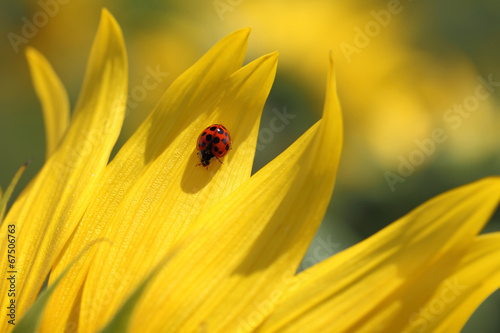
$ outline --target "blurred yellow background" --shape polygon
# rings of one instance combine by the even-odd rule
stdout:
[[[500,167],[500,67],[498,63],[500,32],[500,3],[494,0],[466,1],[354,1],[348,2],[316,0],[312,1],[281,0],[143,1],[26,0],[0,3],[0,33],[4,36],[0,43],[0,185],[5,188],[18,167],[31,157],[33,161],[24,177],[21,187],[40,169],[45,155],[43,118],[31,82],[24,52],[26,46],[34,46],[48,58],[68,90],[72,106],[77,99],[92,41],[97,29],[101,8],[107,6],[122,27],[127,47],[130,67],[128,112],[118,146],[124,142],[151,110],[159,97],[178,75],[186,69],[223,36],[242,27],[252,27],[246,63],[276,49],[280,54],[277,77],[264,111],[255,164],[256,171],[283,150],[320,117],[324,95],[328,52],[334,52],[338,76],[337,80],[345,119],[345,143],[337,186],[327,216],[301,267],[305,268],[372,234],[434,195],[485,176],[497,174]],[[471,320],[464,332],[500,332],[500,295],[497,291]],[[499,217],[495,216],[487,231],[500,230]],[[274,117],[285,126],[271,130]],[[154,85],[144,85],[145,78],[154,79]]]

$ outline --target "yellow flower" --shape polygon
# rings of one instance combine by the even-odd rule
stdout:
[[[121,30],[108,11],[104,11],[92,50],[82,91],[67,129],[68,107],[65,89],[46,60],[34,49],[27,50],[36,90],[41,100],[49,133],[47,163],[18,198],[2,223],[2,248],[7,250],[9,234],[15,237],[15,259],[12,264],[6,255],[1,256],[1,267],[12,266],[16,296],[9,296],[10,281],[2,278],[2,308],[14,303],[16,324],[33,304],[50,270],[49,291],[54,291],[43,312],[40,332],[98,332],[115,319],[133,332],[258,332],[431,331],[458,332],[470,314],[500,284],[500,233],[477,236],[500,201],[500,178],[487,178],[436,197],[368,239],[297,275],[297,268],[324,215],[334,184],[342,146],[342,121],[331,59],[322,119],[272,162],[251,176],[261,111],[275,77],[277,53],[267,54],[242,67],[249,29],[239,30],[219,42],[171,85],[148,118],[108,164],[108,159],[123,122],[127,89],[127,61]],[[232,133],[233,147],[221,164],[215,162],[207,169],[197,166],[195,142],[200,130],[213,123],[223,123]],[[3,319],[1,331],[8,331],[15,327]],[[35,304],[42,304],[50,294],[44,293]]]

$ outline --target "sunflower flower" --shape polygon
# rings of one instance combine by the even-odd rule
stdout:
[[[257,140],[261,112],[273,82],[277,65],[277,52],[265,55],[242,67],[249,33],[248,29],[239,30],[222,39],[169,87],[151,114],[111,161],[107,162],[123,122],[127,91],[127,59],[121,29],[108,11],[104,10],[90,57],[81,93],[70,120],[66,91],[48,62],[34,49],[26,50],[37,93],[41,101],[48,133],[46,164],[13,204],[2,225],[2,249],[8,249],[8,234],[15,236],[15,297],[8,296],[9,281],[2,279],[2,308],[7,308],[14,299],[16,319],[31,317],[31,306],[43,304],[43,315],[38,328],[40,332],[91,332],[124,330],[151,332],[373,332],[416,332],[427,331],[458,332],[476,307],[500,285],[500,233],[477,236],[500,200],[500,179],[492,177],[455,189],[432,199],[368,239],[300,273],[296,271],[324,215],[333,190],[342,147],[342,121],[331,56],[322,118],[274,160],[253,175],[251,171]],[[202,129],[219,122],[231,130],[233,148],[221,163],[213,162],[207,170],[197,165],[195,141]],[[48,294],[36,298],[50,272]],[[11,331],[15,327],[3,319],[1,331]],[[8,267],[8,256],[1,256],[2,267]]]

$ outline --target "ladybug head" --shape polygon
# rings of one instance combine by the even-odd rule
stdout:
[[[210,160],[214,157],[213,153],[209,150],[201,150],[197,152],[200,159],[201,165],[205,167],[209,165],[210,164]]]

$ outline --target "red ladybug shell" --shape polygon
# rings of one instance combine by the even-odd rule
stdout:
[[[198,153],[201,163],[205,167],[209,165],[212,158],[215,157],[218,159],[224,156],[228,152],[231,147],[232,142],[228,131],[223,125],[219,124],[215,124],[208,127],[202,132],[198,138],[197,143],[197,147]]]

